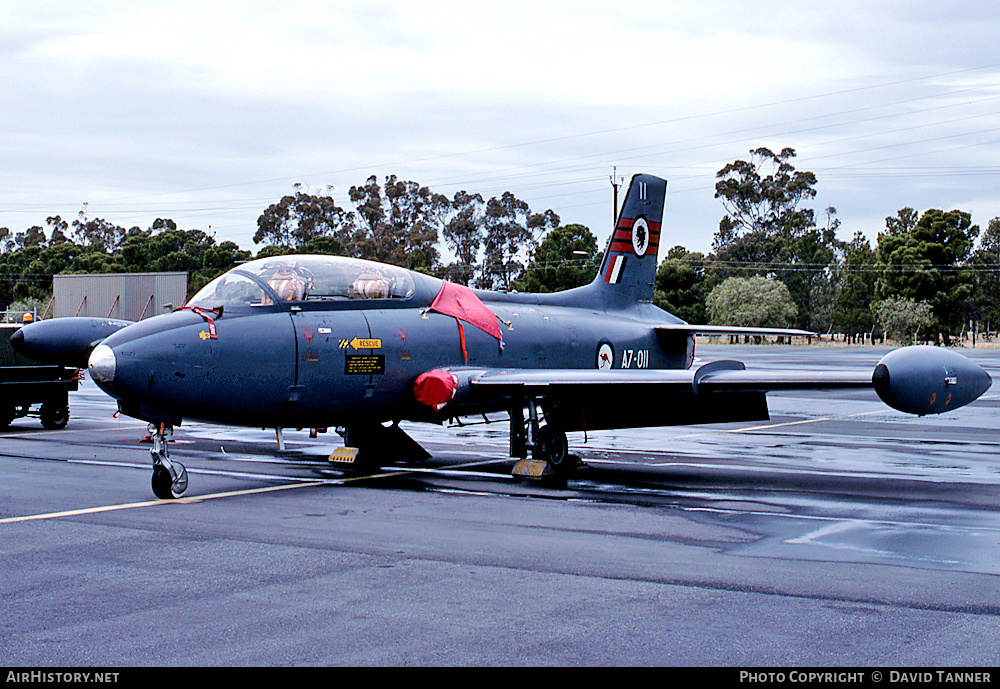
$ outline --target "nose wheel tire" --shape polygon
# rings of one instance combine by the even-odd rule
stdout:
[[[186,468],[180,462],[172,461],[171,463],[176,475],[163,465],[158,464],[154,466],[151,482],[153,492],[156,497],[162,499],[176,499],[182,496],[187,489],[188,479]]]
[[[185,466],[179,462],[170,460],[168,454],[168,442],[173,433],[173,426],[163,422],[149,424],[150,437],[153,444],[151,452],[153,471],[151,482],[152,490],[158,499],[176,499],[182,496],[188,486],[188,476]]]

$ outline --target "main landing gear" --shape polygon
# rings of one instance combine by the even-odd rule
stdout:
[[[179,462],[169,460],[167,444],[169,439],[173,434],[173,425],[162,423],[157,424],[151,423],[148,428],[152,441],[151,455],[153,464],[152,489],[157,498],[164,499],[175,499],[181,497],[188,487],[188,478],[186,468]]]
[[[577,462],[577,458],[569,453],[567,437],[564,431],[550,424],[542,425],[539,418],[537,400],[533,397],[529,397],[525,400],[513,400],[510,411],[510,452],[511,456],[520,458],[513,468],[513,475],[524,478],[560,480],[565,478]],[[528,419],[524,418],[525,402]],[[531,454],[531,460],[527,459],[529,449]]]

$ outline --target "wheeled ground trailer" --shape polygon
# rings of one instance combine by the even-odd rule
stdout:
[[[39,417],[44,428],[55,430],[65,427],[69,419],[68,392],[77,390],[81,372],[77,369],[54,365],[43,365],[15,352],[9,342],[11,334],[21,327],[20,323],[0,323],[0,429],[7,428],[14,419],[31,415]]]
[[[7,428],[15,418],[27,416],[38,416],[44,428],[54,430],[65,427],[69,419],[68,392],[78,390],[78,370],[57,366],[1,366],[0,371],[0,428]]]

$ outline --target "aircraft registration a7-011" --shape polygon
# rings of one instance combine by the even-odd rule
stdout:
[[[766,392],[775,390],[874,387],[881,399],[898,410],[921,415],[953,410],[979,397],[992,384],[987,372],[958,353],[934,347],[907,347],[890,352],[872,369],[841,372],[748,370],[738,361],[714,361],[693,369],[696,333],[806,335],[805,331],[690,325],[651,304],[667,181],[648,175],[634,176],[598,273],[590,285],[557,293],[525,294],[479,291],[394,266],[344,257],[295,255],[258,259],[235,267],[200,290],[184,308],[134,323],[91,318],[60,318],[29,325],[16,332],[11,343],[27,356],[43,362],[87,367],[97,385],[117,400],[120,412],[151,423],[154,494],[161,498],[178,498],[188,486],[187,470],[168,454],[167,440],[184,418],[255,428],[341,428],[345,442],[330,459],[364,467],[430,456],[399,427],[400,420],[437,423],[467,415],[506,411],[510,419],[510,452],[524,473],[564,475],[572,466],[566,432],[604,429],[767,420]]]

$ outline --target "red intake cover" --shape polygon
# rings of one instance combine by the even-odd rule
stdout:
[[[455,397],[458,386],[458,379],[456,375],[445,371],[435,369],[424,373],[418,376],[414,384],[414,394],[417,401],[436,410],[440,410]]]

